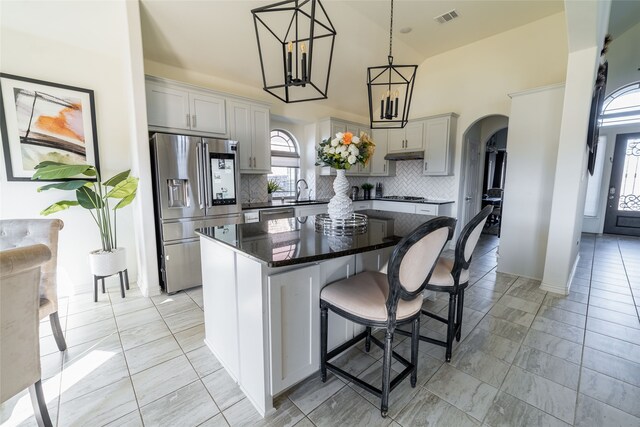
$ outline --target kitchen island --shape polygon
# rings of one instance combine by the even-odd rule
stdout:
[[[363,211],[369,218],[367,232],[353,236],[327,236],[315,230],[315,217],[299,217],[200,229],[204,305],[205,325],[205,342],[262,416],[273,410],[273,396],[318,371],[320,357],[319,296],[322,286],[366,270],[384,269],[391,252],[402,237],[433,216],[377,211]],[[365,328],[330,313],[328,347],[334,348],[361,332]]]

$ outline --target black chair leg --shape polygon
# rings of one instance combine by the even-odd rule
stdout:
[[[417,382],[418,360],[419,337],[420,327],[420,315],[412,322],[411,353],[411,362],[413,366],[413,370],[410,379],[411,387],[415,388]]]
[[[463,315],[464,293],[464,289],[461,289],[458,296],[457,303],[456,326],[456,334],[455,339],[459,342],[461,338],[461,331],[463,319]]]
[[[98,298],[98,277],[94,275],[94,302],[97,302]]]
[[[125,298],[125,293],[124,282],[123,273],[122,271],[118,273],[119,275],[120,283],[121,297],[124,298]]]
[[[393,345],[393,336],[394,332],[391,330],[387,330],[385,336],[385,340],[383,362],[382,382],[381,399],[381,416],[386,418],[388,411],[391,376],[391,368]]]
[[[126,268],[124,271],[125,282],[126,290],[130,290],[129,280],[128,275],[128,271]]]
[[[365,341],[365,351],[368,353],[370,351],[371,345],[371,327],[366,327],[366,333],[367,333]]]
[[[35,416],[38,426],[52,427],[52,423],[49,415],[43,391],[42,386],[41,380],[37,380],[33,385],[29,386],[29,391]]]
[[[328,307],[321,307],[321,378],[322,382],[326,382],[327,376],[327,370],[326,366],[327,358],[327,351],[328,317]]]
[[[53,335],[55,339],[59,351],[64,351],[67,347],[62,329],[60,323],[58,313],[57,311],[49,315],[50,319],[50,323],[52,328]]]
[[[105,284],[105,278],[103,278],[105,277],[101,278],[102,290],[103,295],[106,291]]]
[[[446,351],[445,358],[446,362],[450,362],[452,353],[452,345],[454,336],[455,326],[456,299],[456,294],[452,293],[451,292],[449,301],[448,320],[447,328]]]

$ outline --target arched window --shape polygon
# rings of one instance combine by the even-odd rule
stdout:
[[[601,117],[601,126],[610,126],[640,123],[640,82],[638,82],[624,87],[610,94],[605,100],[603,106],[603,111]]]
[[[298,144],[294,137],[287,131],[279,129],[275,129],[271,131],[271,137],[270,141],[271,147],[271,168],[272,172],[268,175],[268,180],[277,183],[279,189],[270,193],[275,197],[295,197],[296,188],[295,184],[299,176],[300,158]]]

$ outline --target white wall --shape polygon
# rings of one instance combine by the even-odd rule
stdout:
[[[104,178],[132,167],[131,154],[132,137],[131,68],[128,63],[129,50],[127,13],[124,1],[84,1],[1,2],[0,43],[0,61],[2,72],[94,90],[101,173]],[[101,246],[98,231],[90,215],[82,209],[78,208],[53,215],[66,223],[59,240],[59,266],[61,291],[76,289],[89,290],[92,279],[88,268],[87,253]],[[7,181],[4,159],[0,159],[2,170],[0,174],[0,218],[38,218],[41,210],[53,202],[66,197],[68,193],[57,191],[37,193],[38,183]],[[132,208],[128,207],[118,213],[118,244],[128,248],[128,263],[130,280],[135,281],[137,277],[136,246],[132,221]]]
[[[562,294],[568,294],[573,274],[577,265],[587,184],[586,162],[587,158],[586,140],[593,86],[609,18],[610,0],[604,0],[600,2],[565,2],[570,52],[569,56],[557,162],[556,167],[552,206],[544,272],[542,279],[541,289]]]
[[[609,67],[606,90],[606,96],[616,90],[633,82],[640,81],[640,50],[640,22],[613,40],[609,47],[606,57],[609,63]]]
[[[508,140],[507,144],[509,156],[506,173],[507,178],[505,183],[498,267],[498,271],[533,278],[541,278],[544,270],[555,172],[553,167],[556,163],[564,93],[564,86],[556,85],[549,87],[513,94],[510,116]]]
[[[568,51],[565,18],[564,13],[560,13],[430,58],[419,65],[411,108],[411,117],[421,117],[449,112],[458,113],[454,174],[455,184],[451,191],[451,197],[456,198],[460,190],[461,164],[463,135],[472,124],[481,118],[496,114],[509,117],[511,103],[508,94],[532,88],[563,82],[565,78]]]

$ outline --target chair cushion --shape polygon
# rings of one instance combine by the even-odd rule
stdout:
[[[320,298],[334,306],[346,312],[365,319],[375,321],[387,321],[387,313],[386,302],[389,291],[389,285],[387,275],[379,272],[366,271],[345,279],[329,284],[321,290]],[[422,293],[415,298],[408,301],[400,299],[397,306],[396,319],[400,320],[411,316],[420,311],[422,304]]]
[[[452,259],[440,257],[437,262],[428,284],[438,286],[451,287],[455,285],[453,277],[451,273],[454,264],[454,260]],[[469,281],[469,270],[462,270],[460,277],[460,285]]]

